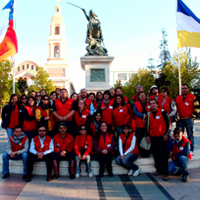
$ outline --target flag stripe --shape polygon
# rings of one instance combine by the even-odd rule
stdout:
[[[190,32],[182,30],[178,30],[177,32],[178,38],[178,48],[187,47],[199,47],[200,49],[200,33]]]

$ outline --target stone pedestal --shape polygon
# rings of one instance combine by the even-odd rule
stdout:
[[[89,93],[90,92],[105,91],[105,90],[110,89],[110,66],[112,62],[114,59],[114,57],[106,56],[84,56],[86,57],[81,57],[81,66],[84,71],[85,69],[85,87]]]

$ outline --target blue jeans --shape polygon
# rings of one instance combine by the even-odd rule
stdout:
[[[19,155],[15,155],[15,157],[14,158],[10,157],[10,155],[6,153],[5,152],[2,156],[3,164],[2,174],[6,174],[9,173],[9,159],[14,160],[22,160],[23,162],[24,169],[23,174],[26,175],[27,173],[27,169],[26,165],[27,163],[28,153],[26,152],[24,153]]]
[[[13,135],[13,129],[11,128],[7,128],[6,130],[8,137],[8,138]]]
[[[91,168],[91,156],[89,155],[87,155],[84,161],[86,165],[86,172],[88,173],[92,171]],[[81,161],[83,160],[80,160],[79,161],[78,156],[75,157],[76,163],[75,173],[80,173],[81,171],[80,167],[81,165]]]
[[[177,124],[177,126],[181,128],[183,131],[184,132],[185,127],[187,132],[188,138],[191,142],[191,151],[195,150],[194,149],[194,144],[193,129],[194,121],[190,118],[186,118],[188,119],[180,119]]]
[[[129,170],[131,169],[135,171],[138,170],[138,166],[133,163],[136,159],[137,159],[138,155],[133,153],[130,153],[126,155],[123,159],[122,161],[121,156],[118,156],[116,159],[116,163],[121,166]]]
[[[174,160],[170,162],[170,164],[168,168],[168,171],[173,174],[177,173],[180,169],[182,175],[189,175],[189,170],[188,172],[187,166],[190,161],[190,159],[186,156],[182,156],[184,155],[180,156],[177,160],[174,161]]]

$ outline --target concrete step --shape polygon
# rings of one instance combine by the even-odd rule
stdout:
[[[136,164],[141,168],[141,173],[151,173],[155,171],[154,162],[152,155],[150,158],[143,158],[139,157],[135,163]],[[19,174],[23,174],[23,164],[21,160],[17,161],[10,160],[10,173]],[[35,162],[34,167],[33,174],[36,175],[46,175],[46,167],[45,162]],[[192,160],[190,162],[188,166],[189,169],[197,168],[200,167],[200,150],[196,150]],[[113,168],[113,172],[116,176],[117,175],[127,174],[128,171],[122,167],[116,164],[115,160],[113,160],[112,164]],[[66,161],[61,161],[60,166],[60,175],[64,176],[68,175],[68,162]],[[94,175],[98,175],[99,171],[99,164],[96,160],[91,162],[91,167]],[[85,165],[86,164],[82,163],[81,168],[82,169],[81,176],[87,176],[87,174],[85,171]],[[0,159],[0,172],[2,172],[2,159]],[[2,154],[0,154],[0,157],[2,157]],[[169,161],[170,163],[170,158]]]

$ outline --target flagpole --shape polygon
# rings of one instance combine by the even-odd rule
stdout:
[[[13,57],[13,94],[15,94],[15,54]],[[16,4],[17,0],[15,0],[14,3],[14,29],[16,32]]]

